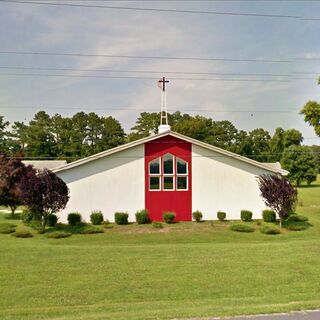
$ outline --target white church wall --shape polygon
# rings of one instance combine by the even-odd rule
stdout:
[[[267,209],[260,195],[259,189],[256,177],[262,174],[272,173],[263,169],[238,160],[195,145],[192,145],[192,211],[199,210],[203,213],[203,220],[210,220],[217,219],[217,211],[224,211],[227,215],[227,219],[240,219],[240,211],[244,209],[252,211],[254,219],[262,217],[262,210]]]
[[[145,202],[144,175],[144,145],[139,145],[103,158],[95,160],[73,168],[63,171],[57,172],[57,175],[66,182],[70,190],[70,199],[66,208],[59,215],[59,221],[66,222],[68,213],[73,212],[80,212],[84,221],[90,222],[90,215],[93,210],[100,210],[104,213],[104,218],[114,223],[114,213],[118,211],[129,213],[129,221],[135,221],[135,212],[144,208]]]

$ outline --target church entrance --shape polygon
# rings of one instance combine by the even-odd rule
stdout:
[[[192,221],[192,215],[191,197],[192,187],[192,168],[191,143],[189,143],[174,137],[166,136],[147,143],[145,145],[145,207],[149,211],[151,220],[162,221],[162,216],[165,211],[175,212],[176,216],[176,221]]]

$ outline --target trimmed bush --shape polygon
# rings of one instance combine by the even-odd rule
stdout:
[[[69,225],[74,226],[80,223],[81,221],[81,214],[79,213],[69,213],[67,218],[68,222]]]
[[[203,216],[201,211],[198,210],[192,213],[193,218],[196,222],[200,222],[201,221]]]
[[[241,220],[245,222],[249,222],[252,221],[252,212],[248,210],[241,210]]]
[[[280,230],[278,228],[271,226],[264,226],[260,229],[261,233],[266,234],[280,234]]]
[[[153,221],[152,224],[153,227],[159,229],[163,228],[163,224],[162,223],[157,221]]]
[[[4,223],[5,224],[0,224],[0,233],[3,234],[8,234],[12,233],[16,231],[16,225]]]
[[[48,238],[58,239],[63,238],[69,237],[73,234],[67,232],[61,231],[56,231],[49,233],[45,236]]]
[[[13,233],[11,233],[11,237],[12,236],[19,238],[28,238],[33,237],[32,233],[31,233],[27,230],[19,230]]]
[[[148,210],[144,209],[143,210],[137,211],[135,215],[136,217],[136,222],[139,224],[146,224],[150,222],[149,218],[149,214]]]
[[[89,226],[84,228],[78,233],[83,234],[91,234],[104,233],[104,230],[100,227],[93,226]]]
[[[47,217],[47,225],[52,227],[56,226],[58,219],[58,217],[56,215],[52,214],[48,216]]]
[[[276,213],[272,210],[263,210],[262,214],[263,218],[264,221],[267,222],[276,222]]]
[[[93,211],[90,216],[91,223],[94,225],[101,225],[104,219],[103,216],[102,212],[99,210],[97,211]]]
[[[247,233],[254,232],[255,229],[253,227],[243,224],[234,224],[230,226],[230,230],[240,232],[245,232]]]
[[[175,218],[176,218],[176,214],[173,212],[164,212],[163,215],[163,219],[166,223],[170,224],[173,223]]]
[[[226,218],[226,213],[221,211],[218,211],[217,213],[217,217],[220,221],[224,221]]]
[[[300,223],[296,223],[298,224],[291,224],[286,226],[287,229],[291,231],[301,231],[306,230],[309,226],[306,224]]]
[[[304,216],[296,214],[291,214],[286,220],[286,222],[307,222],[308,220],[308,218]]]
[[[121,225],[127,225],[128,223],[128,213],[122,212],[116,212],[115,215],[115,220],[116,224]]]

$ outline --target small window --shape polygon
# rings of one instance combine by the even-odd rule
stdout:
[[[166,174],[173,174],[173,156],[170,154],[166,154],[163,158],[163,173]]]
[[[149,177],[149,190],[160,190],[160,177],[151,177],[153,176]]]
[[[187,184],[187,177],[185,176],[178,176],[177,179],[177,190],[186,190],[188,189]]]
[[[179,158],[177,158],[177,174],[187,174],[187,162]]]
[[[163,184],[163,190],[173,190],[174,188],[174,186],[173,177],[164,177],[163,180],[164,181]]]
[[[149,173],[152,174],[160,174],[160,158],[156,158],[158,159],[155,159],[151,161],[150,160],[149,167]]]

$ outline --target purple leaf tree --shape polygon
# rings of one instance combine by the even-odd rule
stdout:
[[[273,175],[262,175],[258,177],[258,182],[261,194],[263,198],[266,205],[277,213],[280,219],[280,227],[281,229],[283,220],[287,218],[290,212],[294,207],[297,200],[297,191],[286,178]]]
[[[41,232],[45,231],[47,216],[56,213],[65,208],[69,199],[69,191],[67,186],[64,181],[55,174],[49,170],[45,169],[46,170],[35,172],[30,172],[22,182],[22,197],[23,203],[27,205],[31,210],[41,216]]]

